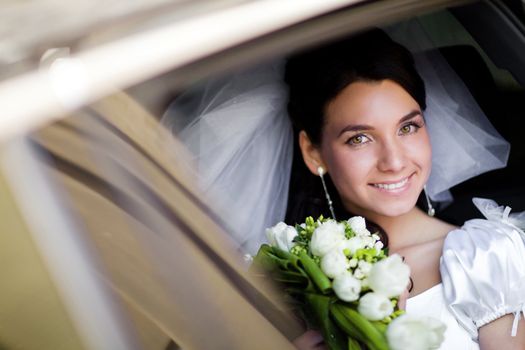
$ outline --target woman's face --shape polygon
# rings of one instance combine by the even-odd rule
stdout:
[[[379,216],[396,216],[404,214],[413,208],[422,189],[428,178],[431,167],[431,147],[422,113],[418,103],[398,84],[388,79],[378,82],[355,82],[345,88],[327,107],[321,145],[318,150],[321,158],[335,185],[347,210],[372,218]]]

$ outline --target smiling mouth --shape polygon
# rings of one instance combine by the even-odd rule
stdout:
[[[378,188],[383,190],[392,191],[400,189],[404,187],[405,187],[412,176],[411,174],[410,176],[406,177],[403,179],[397,182],[381,183],[377,183],[371,184],[373,187]]]

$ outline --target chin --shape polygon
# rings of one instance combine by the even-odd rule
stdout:
[[[378,202],[381,204],[372,205],[369,210],[376,215],[390,217],[395,217],[403,215],[411,211],[415,207],[417,200],[417,196],[415,199],[411,199],[392,201],[386,201]]]
[[[416,205],[420,193],[422,189],[418,183],[410,182],[407,187],[398,191],[386,191],[381,189],[373,188],[372,189],[368,188],[367,200],[368,206],[368,210],[376,215],[394,217],[403,215],[411,211]]]
[[[414,205],[406,206],[399,206],[395,207],[395,208],[391,206],[387,208],[383,209],[385,210],[375,211],[380,215],[390,217],[395,217],[403,215],[409,212],[414,208],[415,204]]]
[[[411,211],[415,206],[417,199],[412,200],[407,200],[399,201],[401,200],[391,201],[365,200],[358,201],[366,205],[357,206],[353,205],[344,205],[353,215],[361,215],[370,219],[375,220],[372,218],[383,217],[395,217],[403,215]]]

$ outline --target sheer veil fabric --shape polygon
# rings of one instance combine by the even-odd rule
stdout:
[[[265,229],[284,219],[293,153],[292,130],[286,113],[287,91],[283,78],[284,59],[211,81],[182,93],[169,107],[161,122],[192,151],[200,177],[199,181],[203,189],[215,193],[224,210],[225,222],[230,224],[232,234],[244,251],[253,254],[261,243],[265,242]],[[428,50],[429,44],[419,45],[425,38],[425,34],[416,24],[386,31],[397,41],[406,46],[414,53],[417,67],[425,82],[427,94],[427,108],[424,113],[433,148],[432,169],[427,188],[430,198],[435,201],[452,201],[449,189],[455,185],[484,172],[506,166],[510,146],[493,127],[465,86],[436,50]]]
[[[163,117],[162,122],[169,130],[185,144],[194,156],[194,162],[200,176],[198,181],[202,189],[210,194],[220,207],[219,211],[232,234],[244,252],[255,254],[260,244],[265,242],[265,228],[273,225],[284,218],[287,202],[289,181],[293,151],[292,128],[286,112],[287,88],[282,79],[285,61],[279,60],[225,77],[207,81],[202,85],[184,92],[171,104]]]

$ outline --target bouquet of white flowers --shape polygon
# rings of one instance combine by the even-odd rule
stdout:
[[[282,222],[266,231],[269,243],[262,245],[254,259],[252,266],[285,286],[285,292],[300,304],[300,309],[308,321],[321,330],[325,340],[330,349],[360,349],[383,350],[437,349],[443,340],[445,325],[439,321],[431,318],[411,318],[398,308],[398,299],[409,283],[410,270],[398,254],[387,256],[379,235],[368,232],[364,218],[356,216],[341,222],[321,217],[316,220],[309,216],[304,223],[292,227]]]

